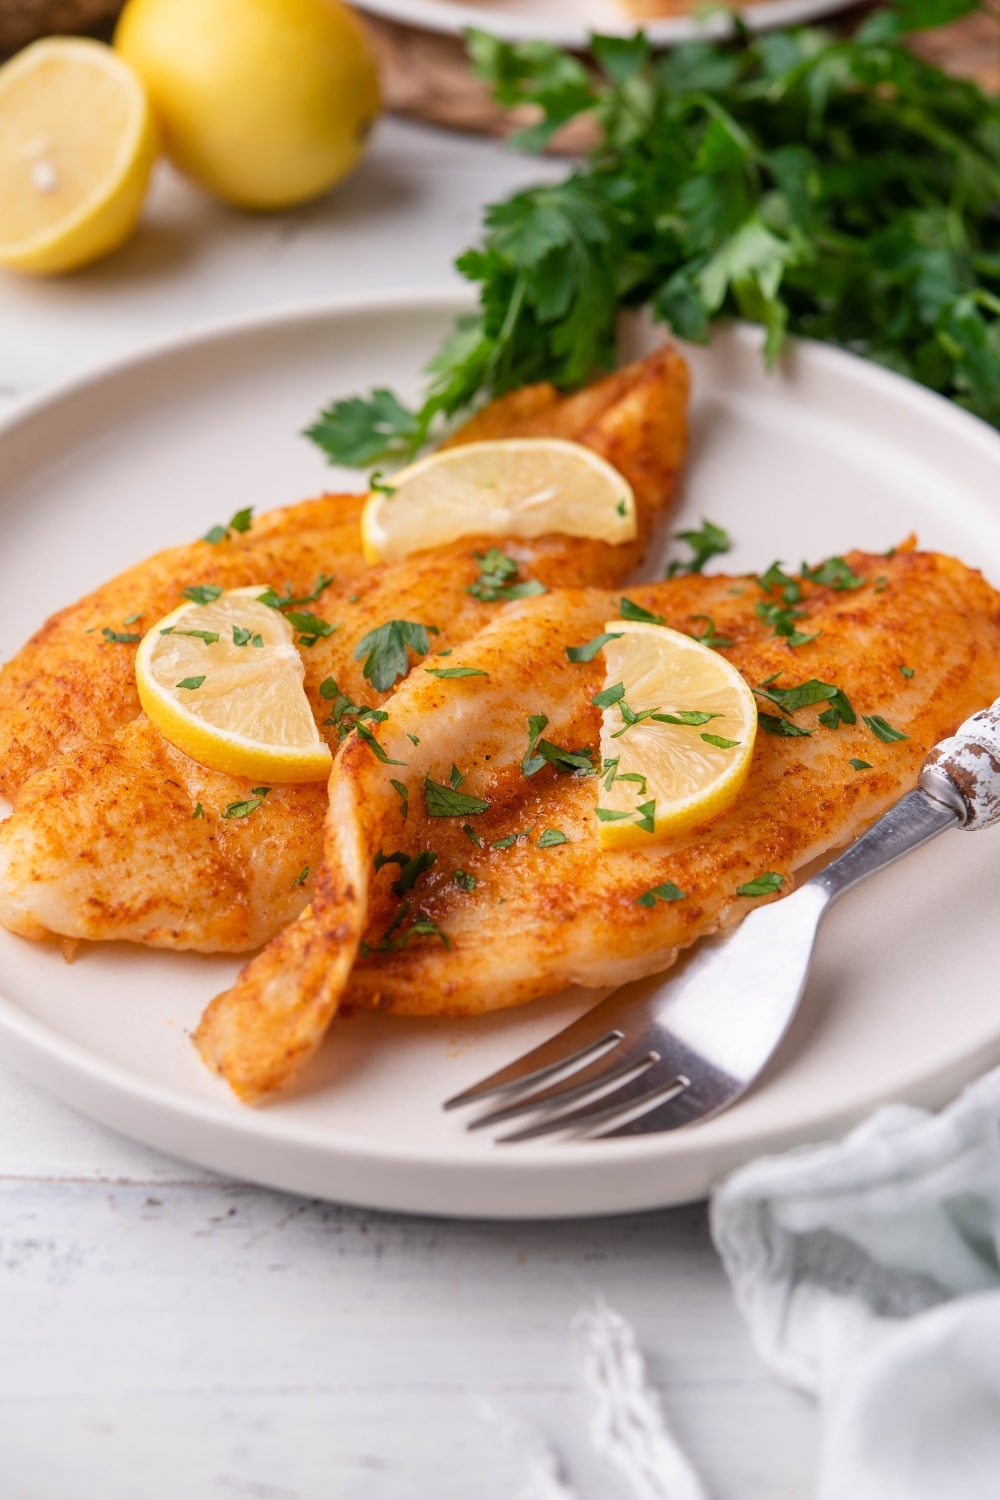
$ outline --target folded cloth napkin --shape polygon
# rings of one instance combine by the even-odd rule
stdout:
[[[999,1069],[979,1081],[939,1115],[901,1104],[883,1107],[842,1141],[759,1160],[730,1176],[716,1191],[711,1205],[712,1233],[759,1353],[783,1380],[822,1399],[826,1416],[816,1500],[1000,1500],[1000,1074]]]

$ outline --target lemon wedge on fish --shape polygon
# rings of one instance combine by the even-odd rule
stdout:
[[[0,68],[0,264],[34,274],[56,274],[78,268],[112,251],[132,232],[139,215],[157,148],[157,136],[145,90],[136,74],[109,48],[95,41],[58,37],[35,42]]]
[[[612,465],[581,443],[549,438],[527,438],[473,442],[435,452],[393,475],[371,493],[361,517],[362,543],[367,561],[394,560],[468,536],[529,539],[554,532],[618,544],[635,538],[637,530],[635,499],[630,485]]]
[[[735,801],[748,775],[757,726],[755,698],[741,675],[724,657],[690,637],[657,623],[618,619],[603,626],[610,639],[602,646],[606,669],[605,686],[593,701],[602,709],[600,748],[604,767],[597,811],[602,848],[641,847],[712,819]]]
[[[272,782],[292,783],[325,780],[330,774],[332,754],[319,733],[304,688],[304,668],[291,625],[281,612],[259,601],[267,586],[257,585],[220,593],[212,599],[212,589],[201,591],[205,602],[189,601],[162,619],[144,637],[136,654],[136,677],[140,700],[148,717],[168,741],[201,764],[221,772]]]

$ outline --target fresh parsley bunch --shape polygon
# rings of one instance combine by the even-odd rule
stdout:
[[[974,0],[902,0],[896,7],[874,13],[850,39],[811,27],[752,36],[739,26],[729,42],[695,41],[658,57],[644,38],[592,38],[593,68],[547,44],[509,45],[477,30],[467,35],[474,67],[504,105],[534,104],[540,119],[514,139],[523,148],[539,150],[558,129],[583,114],[593,117],[601,142],[563,183],[524,191],[486,209],[482,244],[461,254],[456,265],[479,290],[479,313],[463,319],[427,368],[429,385],[421,409],[409,412],[389,391],[338,402],[323,413],[308,434],[337,462],[363,466],[387,454],[416,451],[437,424],[489,397],[542,378],[570,388],[613,363],[618,310],[643,306],[683,339],[707,342],[715,319],[741,316],[766,328],[766,358],[773,362],[789,332],[839,345],[924,383],[1000,428],[1000,101],[916,58],[906,36],[977,8]]]

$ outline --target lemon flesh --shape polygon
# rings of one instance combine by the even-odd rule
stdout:
[[[436,452],[390,477],[391,493],[373,492],[364,509],[361,522],[363,547],[368,561],[394,560],[418,551],[443,545],[465,536],[532,538],[555,532],[618,544],[633,539],[638,529],[632,487],[617,470],[586,446],[565,440],[538,438],[475,442]]]
[[[71,271],[112,251],[131,233],[139,214],[156,152],[156,131],[144,88],[132,70],[105,45],[81,39],[53,38],[36,42],[0,68],[0,264],[39,275]]]
[[[600,747],[604,764],[618,756],[617,770],[609,788],[602,783],[599,806],[621,816],[598,823],[601,847],[639,847],[712,819],[735,801],[748,775],[757,727],[755,697],[738,671],[715,651],[670,628],[643,622],[614,620],[603,629],[620,637],[605,643],[606,689],[623,684],[625,705],[633,713],[713,715],[704,722],[673,724],[650,716],[629,726],[618,702],[603,708]],[[703,737],[707,735],[736,744],[718,746]],[[627,775],[644,777],[644,782],[620,778]]]
[[[331,753],[319,733],[304,690],[304,667],[289,623],[280,612],[259,602],[264,584],[228,591],[207,605],[185,604],[163,619],[144,636],[136,655],[136,676],[140,700],[147,715],[166,739],[199,763],[225,773],[276,782],[303,782],[327,779],[332,765]]]
[[[115,32],[114,46],[144,80],[163,131],[165,149],[177,167],[224,200],[247,208],[280,209],[316,198],[345,176],[359,159],[381,104],[373,53],[358,20],[339,0],[127,0]]]

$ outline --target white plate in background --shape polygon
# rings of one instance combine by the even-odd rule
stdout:
[[[410,27],[459,36],[469,27],[485,30],[506,41],[546,41],[562,47],[580,50],[587,48],[591,34],[629,36],[641,28],[656,46],[665,46],[693,39],[723,36],[730,26],[726,17],[717,15],[698,20],[691,14],[641,20],[631,17],[617,0],[494,0],[481,4],[449,0],[355,0],[357,9]],[[850,7],[852,0],[759,0],[742,8],[742,20],[751,31],[764,30],[805,23]]]
[[[242,1108],[198,1060],[186,1036],[208,999],[227,984],[238,966],[230,959],[95,946],[68,967],[56,950],[0,932],[0,1051],[60,1097],[141,1141],[212,1168],[280,1188],[383,1208],[450,1215],[537,1217],[608,1213],[671,1204],[704,1195],[717,1175],[752,1156],[838,1133],[885,1099],[937,1104],[999,1057],[1000,831],[970,837],[952,832],[845,898],[825,924],[802,1012],[764,1081],[728,1113],[690,1131],[628,1141],[495,1147],[440,1110],[440,1101],[559,1029],[585,1006],[580,993],[473,1020],[433,1022],[367,1016],[335,1022],[326,1046],[294,1096],[258,1110]],[[155,549],[196,536],[241,505],[265,509],[331,487],[359,488],[359,475],[333,472],[299,432],[326,400],[385,384],[415,398],[423,365],[466,301],[451,293],[348,301],[234,324],[116,364],[20,408],[0,425],[0,659],[11,655],[48,613]],[[670,530],[711,518],[729,529],[737,544],[725,567],[759,572],[777,557],[792,565],[856,547],[884,550],[915,529],[923,545],[956,553],[1000,585],[1000,436],[946,402],[870,364],[818,345],[797,345],[773,376],[763,370],[756,331],[738,328],[689,353],[694,375],[693,444],[685,490]],[[650,347],[650,331],[634,323],[630,355]],[[668,545],[664,538],[645,573],[658,577]],[[1000,686],[983,683],[984,704]]]

